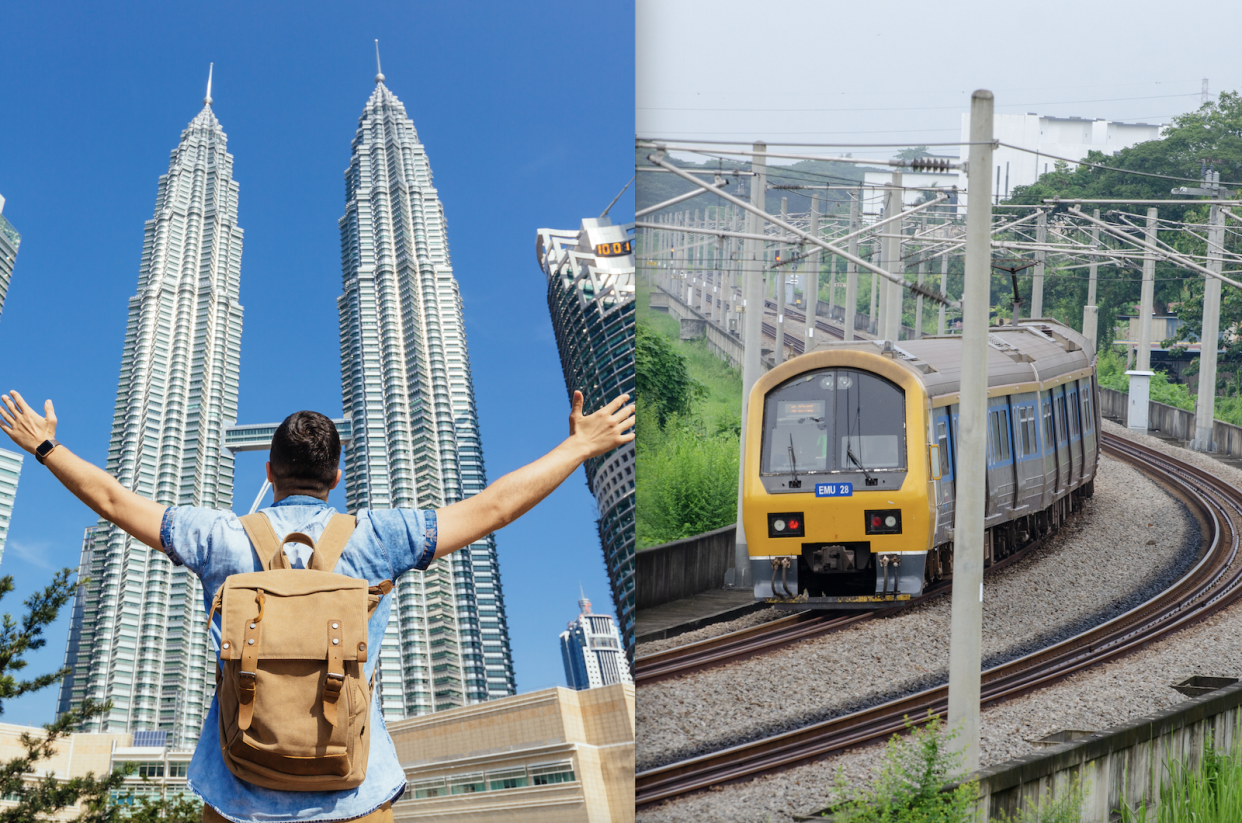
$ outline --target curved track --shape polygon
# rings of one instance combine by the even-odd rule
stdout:
[[[1065,641],[982,672],[982,704],[986,706],[1015,697],[1061,679],[1078,670],[1121,656],[1219,611],[1242,597],[1242,560],[1238,559],[1239,537],[1242,533],[1242,491],[1198,468],[1121,438],[1104,434],[1103,447],[1112,456],[1134,465],[1187,503],[1204,528],[1208,547],[1197,563],[1168,589],[1128,612]],[[639,773],[636,777],[636,803],[640,807],[721,784],[746,779],[825,757],[852,747],[885,738],[904,729],[904,718],[944,713],[947,707],[947,686],[940,686],[797,730]]]
[[[928,588],[923,595],[904,602],[900,606],[857,611],[804,611],[761,624],[700,641],[637,657],[634,663],[634,677],[636,685],[640,686],[761,655],[797,642],[837,631],[876,617],[887,617],[948,592],[951,588],[951,576]],[[987,575],[1013,564],[1043,545],[1048,536],[1034,539],[1009,556],[988,566],[984,571]]]

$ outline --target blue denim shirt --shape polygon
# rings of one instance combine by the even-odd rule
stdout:
[[[371,749],[364,783],[356,789],[342,791],[302,792],[270,790],[238,779],[226,768],[219,745],[218,701],[214,696],[188,771],[188,787],[224,817],[237,823],[272,821],[341,821],[364,816],[402,795],[406,781],[376,698],[371,701]],[[165,511],[161,531],[162,546],[173,563],[189,568],[202,580],[205,613],[227,575],[263,570],[237,517],[232,511],[175,506]],[[334,571],[377,584],[385,579],[395,581],[409,569],[425,570],[434,558],[437,540],[436,516],[434,511],[360,509],[358,523]],[[318,498],[290,495],[264,511],[278,536],[301,531],[317,541],[335,510]],[[390,616],[392,595],[383,598],[368,625],[369,650],[363,674],[371,677]],[[294,568],[304,568],[310,557],[310,547],[290,543],[285,549]],[[218,663],[220,628],[218,615],[210,629]]]

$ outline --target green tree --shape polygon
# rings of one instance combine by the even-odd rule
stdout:
[[[670,415],[683,415],[688,413],[693,401],[703,393],[703,387],[689,375],[684,358],[665,337],[639,324],[636,328],[635,364],[636,368],[636,394],[656,415],[659,425],[663,427]]]
[[[53,723],[45,724],[43,735],[25,733],[19,738],[24,754],[0,764],[0,794],[17,799],[17,805],[0,811],[0,823],[33,823],[79,803],[85,807],[78,819],[92,823],[111,823],[122,818],[121,810],[109,801],[112,790],[121,788],[128,769],[119,769],[97,778],[93,773],[63,781],[49,774],[36,776],[40,763],[52,757],[61,742],[86,720],[110,711],[111,703],[97,704],[87,700],[81,708],[63,714]],[[3,701],[43,689],[59,681],[69,669],[22,680],[16,675],[27,666],[26,654],[45,646],[44,629],[52,623],[73,594],[72,571],[64,568],[54,576],[53,582],[24,601],[26,612],[19,622],[6,612],[0,620],[0,714],[3,710]],[[14,590],[13,577],[0,577],[0,600]]]

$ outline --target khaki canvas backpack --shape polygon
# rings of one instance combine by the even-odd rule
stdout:
[[[366,581],[332,572],[357,522],[355,517],[334,514],[317,543],[298,531],[280,540],[262,512],[239,518],[265,571],[230,575],[215,596],[207,626],[218,609],[221,614],[221,668],[218,672],[219,735],[224,762],[236,777],[264,788],[295,791],[352,790],[363,783],[369,754],[371,685],[362,675],[367,655],[368,620],[392,585],[390,580],[369,588]],[[282,547],[291,541],[308,546],[313,552],[307,569],[292,569]]]

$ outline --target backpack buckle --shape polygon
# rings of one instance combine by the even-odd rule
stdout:
[[[346,676],[342,673],[337,673],[329,671],[327,674],[327,679],[324,686],[325,692],[331,694],[333,698],[341,692]]]
[[[256,689],[256,672],[240,671],[238,675],[239,693],[243,702],[249,703],[253,700]]]

